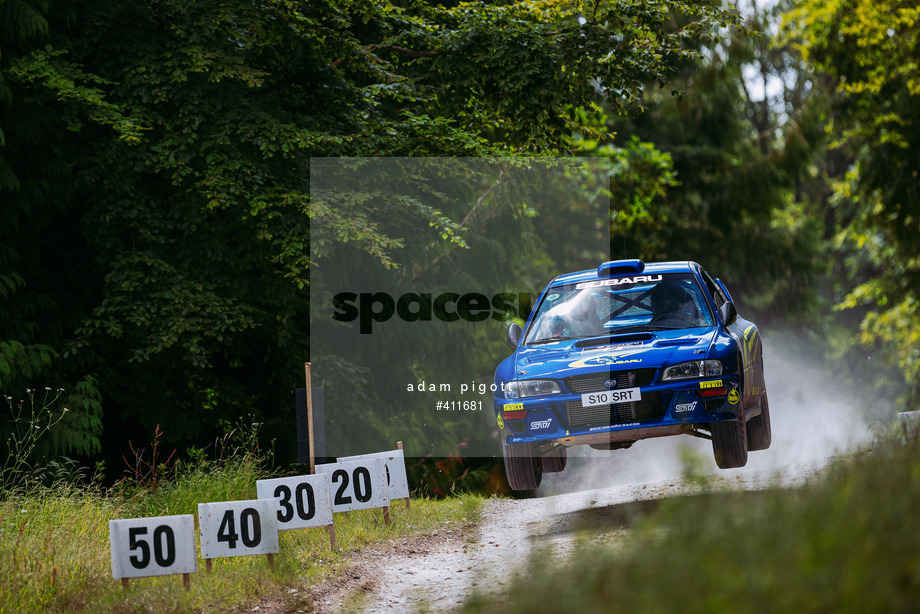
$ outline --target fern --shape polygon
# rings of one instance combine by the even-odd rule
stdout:
[[[0,341],[0,390],[9,390],[15,388],[14,383],[20,381],[29,381],[35,379],[45,371],[51,364],[55,353],[53,348],[47,345],[36,344],[32,345],[25,345],[15,340]]]
[[[13,274],[0,275],[0,298],[8,298],[18,290],[23,287],[25,283],[21,275],[17,273],[11,273]]]
[[[87,375],[61,400],[68,411],[61,423],[50,435],[48,440],[51,452],[55,455],[68,455],[91,456],[102,452],[99,438],[103,431],[101,393],[98,387],[98,379],[93,375]]]
[[[6,2],[0,3],[0,41],[11,41],[21,44],[29,40],[46,35],[48,31],[48,22],[44,16],[51,8],[51,3],[47,0],[32,1]]]

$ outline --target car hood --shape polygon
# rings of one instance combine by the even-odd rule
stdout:
[[[580,373],[602,370],[606,371],[639,368],[653,368],[707,358],[717,330],[709,328],[697,328],[613,336],[608,338],[572,340],[555,343],[520,347],[514,357],[514,371],[517,379],[561,378]]]

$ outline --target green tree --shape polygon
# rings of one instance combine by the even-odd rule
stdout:
[[[799,37],[805,58],[830,82],[833,92],[827,126],[834,138],[834,145],[854,162],[835,184],[832,203],[849,277],[858,283],[840,303],[839,309],[854,309],[861,316],[859,342],[873,354],[899,370],[910,392],[903,399],[914,406],[920,398],[920,274],[917,246],[920,242],[920,190],[916,176],[920,167],[920,81],[916,69],[920,60],[920,8],[912,1],[808,0],[789,13],[787,27],[792,36]]]
[[[74,10],[70,2],[23,2],[0,3],[0,392],[16,399],[25,399],[27,388],[64,387],[61,404],[71,408],[54,439],[57,453],[97,454],[102,424],[100,393],[92,366],[85,363],[61,363],[58,355],[90,309],[97,284],[89,272],[87,245],[79,230],[79,214],[73,209],[75,192],[71,163],[61,144],[81,122],[101,124],[110,129],[117,124],[123,134],[137,134],[131,127],[123,124],[117,109],[101,100],[97,80],[66,60],[47,43],[56,24],[49,21],[50,14],[63,23],[74,18]],[[31,82],[54,84],[55,95],[45,87],[33,88]],[[61,113],[56,99],[66,100],[67,113]],[[0,435],[6,434],[6,419]]]
[[[291,389],[301,383],[302,364],[309,356],[308,295],[311,258],[369,258],[385,267],[399,262],[400,225],[436,228],[438,250],[462,249],[478,240],[463,210],[446,215],[406,202],[384,208],[367,200],[333,208],[309,203],[311,159],[334,156],[468,156],[572,153],[575,132],[588,133],[592,106],[600,99],[619,112],[633,109],[648,81],[668,82],[671,71],[690,50],[686,42],[708,34],[716,23],[735,23],[732,14],[686,0],[583,2],[393,3],[382,0],[344,0],[306,3],[151,0],[136,3],[30,0],[0,5],[0,198],[0,299],[0,388],[13,389],[51,379],[84,400],[86,422],[72,424],[96,443],[104,417],[103,445],[114,459],[127,438],[143,442],[159,423],[174,445],[187,445],[228,429],[241,414],[266,422],[265,434],[279,436],[290,430]],[[310,232],[323,232],[330,240],[311,253]]]
[[[811,73],[790,44],[779,44],[774,36],[785,3],[779,3],[766,12],[749,8],[744,24],[748,34],[740,31],[721,40],[697,40],[698,60],[683,61],[674,83],[685,94],[674,97],[669,90],[648,87],[642,100],[646,112],[627,118],[612,117],[608,122],[614,143],[627,143],[638,139],[652,144],[672,160],[674,184],[634,215],[626,201],[614,202],[616,213],[611,226],[612,253],[625,249],[628,255],[650,259],[695,259],[728,282],[737,300],[762,322],[787,320],[813,312],[819,298],[815,290],[824,267],[819,257],[822,247],[823,217],[820,201],[826,184],[819,90]]]

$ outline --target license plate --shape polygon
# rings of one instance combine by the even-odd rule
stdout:
[[[641,400],[641,388],[628,388],[630,389],[612,390],[582,394],[581,399],[584,407],[632,402]]]

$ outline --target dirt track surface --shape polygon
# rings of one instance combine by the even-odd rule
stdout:
[[[653,511],[662,498],[691,494],[700,490],[681,479],[661,481],[517,500],[494,499],[487,502],[479,523],[443,529],[431,534],[399,542],[389,543],[358,556],[349,569],[336,580],[318,585],[311,594],[314,611],[335,614],[350,612],[371,614],[426,611],[440,613],[453,611],[475,592],[500,593],[516,572],[521,570],[533,550],[550,547],[555,557],[566,558],[574,544],[576,530],[583,540],[586,534],[598,542],[614,546],[621,541],[632,523]],[[758,472],[739,473],[730,478],[718,478],[719,488],[758,489],[777,479],[787,484],[803,479],[816,470],[816,464],[783,476]]]
[[[575,533],[612,545],[622,541],[632,522],[653,511],[661,499],[695,493],[698,489],[682,477],[688,472],[711,479],[710,488],[755,490],[770,485],[796,485],[820,472],[835,455],[872,440],[864,412],[852,391],[845,390],[820,364],[802,357],[798,351],[785,350],[779,334],[764,338],[765,371],[773,425],[773,443],[768,450],[751,453],[746,468],[721,471],[714,466],[710,441],[686,437],[641,441],[628,450],[601,452],[588,450],[582,458],[569,458],[569,466],[563,473],[545,475],[536,499],[488,501],[478,525],[440,529],[437,533],[392,543],[361,553],[339,578],[314,587],[309,596],[315,613],[412,613],[420,610],[439,613],[452,611],[476,591],[501,593],[516,571],[521,571],[534,547],[551,546],[556,557],[565,557],[572,549]]]

